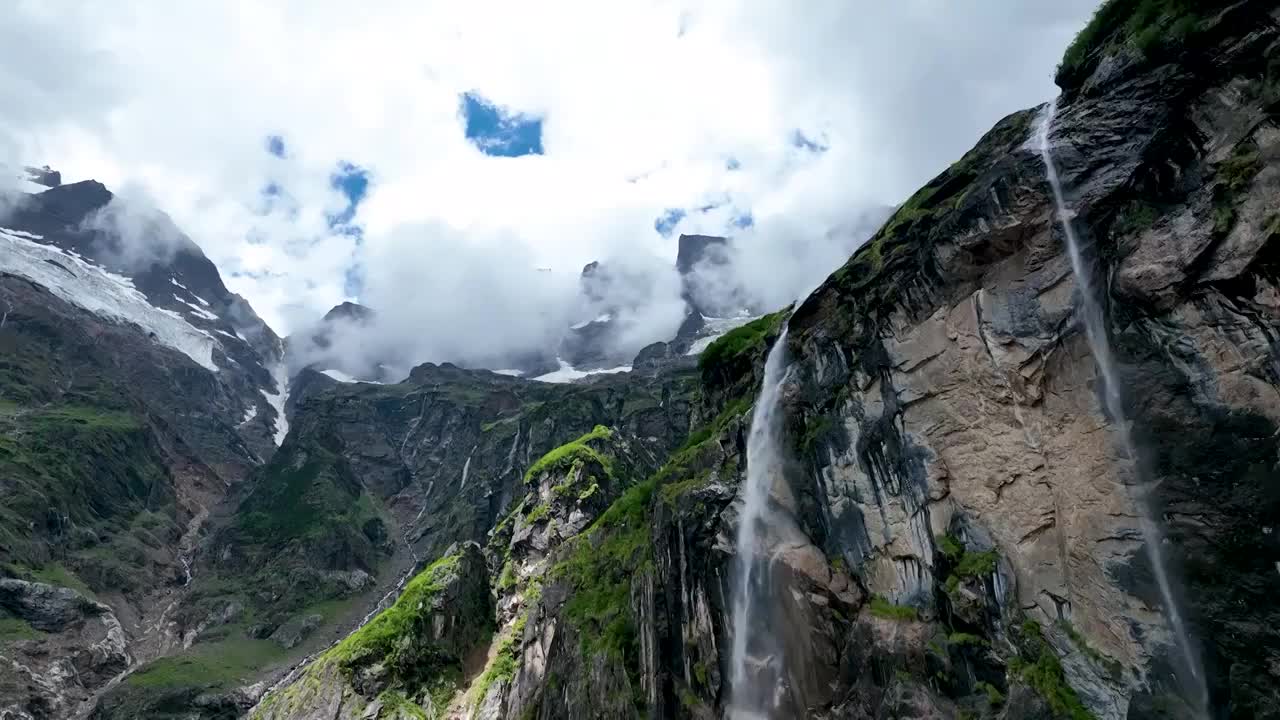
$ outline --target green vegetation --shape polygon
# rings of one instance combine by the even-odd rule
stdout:
[[[426,712],[421,706],[411,700],[402,692],[394,690],[388,690],[381,693],[378,698],[382,705],[378,718],[395,718],[399,720],[432,720],[435,716]]]
[[[508,558],[503,565],[495,588],[500,591],[505,591],[510,589],[515,586],[518,580],[515,573],[513,562]]]
[[[630,488],[585,531],[564,545],[566,556],[549,572],[552,578],[567,583],[572,590],[565,605],[566,618],[579,631],[584,653],[590,655],[603,652],[615,661],[635,656],[635,628],[630,606],[630,587],[633,576],[652,567],[652,545],[648,520],[648,510],[656,488],[656,481],[652,478]]]
[[[343,672],[354,678],[366,667],[377,665],[381,668],[388,690],[404,689],[416,692],[426,688],[434,707],[443,707],[454,693],[461,679],[461,660],[433,643],[434,634],[430,625],[437,597],[457,573],[462,554],[441,557],[409,581],[395,602],[323,655],[320,662],[335,662]]]
[[[1143,231],[1151,227],[1159,217],[1159,210],[1153,205],[1141,199],[1130,202],[1121,209],[1112,225],[1112,233],[1118,236],[1123,236]]]
[[[990,704],[993,708],[1002,706],[1006,699],[1003,693],[997,688],[989,683],[982,681],[978,681],[974,686],[977,691],[985,693]]]
[[[153,661],[128,677],[126,683],[134,687],[149,688],[193,687],[226,687],[249,681],[256,673],[284,655],[284,651],[274,642],[237,636],[217,642],[196,644],[189,652]]]
[[[502,637],[491,659],[474,685],[473,696],[469,699],[474,703],[479,703],[484,699],[493,683],[500,681],[508,681],[513,678],[520,664],[523,636],[527,621],[527,614],[522,614]]]
[[[542,502],[533,508],[525,517],[525,522],[529,524],[535,523],[547,516],[550,506],[548,502]]]
[[[704,378],[726,372],[754,354],[765,349],[767,336],[775,333],[790,310],[786,309],[757,319],[730,331],[710,344],[701,354],[698,361],[699,368]]]
[[[953,536],[948,534],[944,534],[936,537],[938,548],[947,559],[954,563],[959,561],[964,552],[964,546],[958,539]]]
[[[143,580],[150,562],[145,553],[130,556],[140,562],[128,562],[119,555],[109,569],[85,557],[100,538],[134,534],[148,544],[157,544],[153,531],[144,527],[133,528],[130,519],[145,511],[170,517],[175,511],[175,500],[163,453],[139,418],[123,409],[78,404],[21,406],[9,400],[0,419],[0,476],[6,479],[6,498],[0,509],[0,543],[5,547],[6,559],[14,564],[38,569],[35,579],[88,592],[88,586],[100,590],[126,588]],[[41,568],[50,556],[61,558],[66,567]],[[93,576],[74,577],[83,567],[95,568]],[[7,393],[14,388],[0,384]],[[10,357],[0,362],[1,371]],[[50,571],[57,576],[39,576]]]
[[[1097,720],[1083,705],[1074,689],[1067,683],[1061,663],[1050,645],[1044,638],[1039,624],[1032,620],[1028,620],[1023,623],[1018,634],[1021,642],[1020,656],[1011,659],[1008,666],[1010,671],[1038,692],[1046,701],[1055,714],[1074,720]]]
[[[72,589],[91,599],[96,600],[96,596],[93,592],[82,580],[60,563],[51,563],[30,573],[31,579],[48,584]]]
[[[901,621],[916,621],[919,617],[917,609],[910,606],[895,604],[880,596],[873,595],[870,602],[869,608],[872,615],[885,619]]]
[[[993,574],[997,570],[999,556],[996,550],[977,552],[968,551],[959,539],[948,534],[938,536],[936,540],[939,550],[947,560],[952,569],[945,582],[945,587],[948,592],[954,592],[964,580],[979,578]]]
[[[1245,142],[1236,147],[1231,157],[1222,162],[1218,169],[1218,174],[1230,192],[1234,194],[1244,191],[1252,181],[1262,167],[1257,146],[1251,142]]]
[[[1060,620],[1058,625],[1081,652],[1108,672],[1111,677],[1117,680],[1121,679],[1123,675],[1123,667],[1120,662],[1103,654],[1088,644],[1086,640],[1071,623],[1065,620]]]
[[[754,402],[751,397],[743,396],[727,403],[724,409],[711,421],[691,432],[686,439],[654,476],[655,481],[661,486],[661,498],[673,508],[678,498],[706,486],[712,476],[713,454],[709,443],[720,438],[732,423],[750,412]],[[737,470],[733,465],[721,468],[721,473],[730,474]],[[683,480],[671,482],[672,478],[686,476]]]
[[[1221,182],[1214,190],[1213,225],[1214,233],[1220,236],[1229,232],[1235,223],[1239,196],[1247,190],[1262,166],[1258,150],[1253,142],[1244,142],[1237,146],[1232,155],[1220,164],[1216,172]]]
[[[1073,41],[1066,51],[1057,71],[1057,83],[1063,87],[1081,81],[1090,68],[1094,55],[1113,52],[1124,48],[1131,48],[1145,58],[1153,59],[1186,46],[1206,25],[1199,12],[1206,5],[1196,0],[1107,0],[1095,13],[1092,19]]]
[[[35,629],[23,619],[15,617],[0,617],[0,643],[5,643],[23,640],[32,640],[41,638],[46,634]]]
[[[813,453],[818,447],[831,433],[836,425],[829,417],[823,416],[814,418],[806,424],[805,431],[801,439],[800,446],[805,453]]]
[[[988,645],[987,641],[978,635],[962,632],[952,632],[947,637],[947,641],[949,645],[964,647],[966,646],[983,647]]]
[[[993,550],[981,552],[967,552],[963,554],[955,570],[955,575],[964,578],[974,578],[989,575],[995,572],[999,555]]]
[[[594,429],[575,440],[555,448],[544,455],[527,470],[524,477],[526,483],[530,483],[543,472],[551,471],[566,467],[579,460],[592,460],[603,468],[606,474],[612,477],[613,471],[612,458],[590,447],[589,443],[593,441],[612,438],[612,430],[602,425],[597,425]]]
[[[400,653],[405,650],[399,640],[410,635],[421,622],[433,599],[444,587],[445,582],[458,565],[462,555],[452,555],[440,558],[409,581],[394,604],[379,614],[363,627],[351,634],[327,653],[348,669],[372,662],[386,662],[393,668],[402,660]]]
[[[251,540],[282,544],[294,539],[320,539],[338,535],[350,535],[353,528],[362,528],[367,521],[380,518],[371,498],[363,492],[360,483],[339,453],[319,443],[288,445],[276,455],[265,470],[265,475],[241,508],[236,525]]]

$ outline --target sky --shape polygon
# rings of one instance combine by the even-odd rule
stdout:
[[[490,335],[552,332],[574,314],[578,271],[593,259],[654,270],[655,308],[668,305],[677,236],[694,232],[732,235],[741,261],[739,282],[762,304],[780,305],[808,291],[839,265],[860,239],[847,236],[869,210],[895,205],[965,152],[998,118],[1053,96],[1052,72],[1068,42],[1091,15],[1097,0],[899,0],[651,0],[457,3],[389,0],[374,4],[297,0],[191,3],[16,0],[0,30],[0,163],[51,165],[68,181],[93,178],[166,211],[218,266],[227,282],[281,335],[306,326],[341,300],[358,300],[398,318],[395,332],[427,336],[417,354],[432,360]],[[664,332],[676,311],[650,313],[637,337]]]

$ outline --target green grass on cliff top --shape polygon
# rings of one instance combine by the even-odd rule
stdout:
[[[524,479],[527,484],[544,472],[558,469],[571,464],[575,460],[593,460],[603,468],[606,474],[611,476],[613,471],[612,459],[607,455],[589,446],[592,441],[612,438],[612,431],[607,427],[598,424],[593,430],[570,442],[553,449],[544,455],[527,470]]]
[[[1083,68],[1090,55],[1102,48],[1128,45],[1148,57],[1161,50],[1184,42],[1204,26],[1200,11],[1212,10],[1212,5],[1202,0],[1107,0],[1095,13],[1091,20],[1068,47],[1059,66],[1057,75],[1060,80],[1073,76]]]
[[[700,371],[705,376],[750,352],[764,348],[767,336],[778,328],[786,314],[786,309],[756,319],[726,333],[708,346],[700,356],[698,362]]]
[[[369,623],[350,635],[328,652],[327,656],[338,660],[345,666],[364,661],[379,662],[393,654],[403,638],[412,632],[416,621],[422,614],[431,612],[433,599],[444,587],[445,582],[461,561],[461,553],[442,557],[433,563],[408,582],[394,604],[374,617]]]

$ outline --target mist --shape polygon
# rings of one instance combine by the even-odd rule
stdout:
[[[106,205],[90,213],[80,224],[79,229],[94,234],[95,254],[108,268],[130,274],[143,271],[153,265],[169,264],[180,251],[199,253],[198,248],[166,214],[158,209],[152,199],[138,186],[129,185],[116,192]]]

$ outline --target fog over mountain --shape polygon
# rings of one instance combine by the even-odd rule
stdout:
[[[1005,112],[1047,98],[1057,52],[1093,9],[1093,0],[1048,4],[1001,2],[965,7],[928,3],[638,2],[607,8],[587,2],[503,8],[501,23],[479,8],[403,2],[366,14],[344,3],[156,7],[148,3],[19,3],[0,30],[0,88],[11,101],[0,117],[0,163],[50,165],[70,179],[94,178],[169,215],[207,254],[281,336],[303,329],[344,299],[376,307],[397,337],[416,330],[408,355],[416,360],[473,359],[525,346],[578,319],[577,274],[586,263],[600,260],[646,278],[626,289],[644,310],[627,319],[626,346],[662,338],[679,320],[671,262],[680,232],[733,236],[733,277],[718,277],[707,286],[746,289],[762,307],[783,305],[815,286],[868,231],[858,220],[869,210],[891,206],[959,156],[972,136]],[[104,223],[133,216],[113,210]]]

